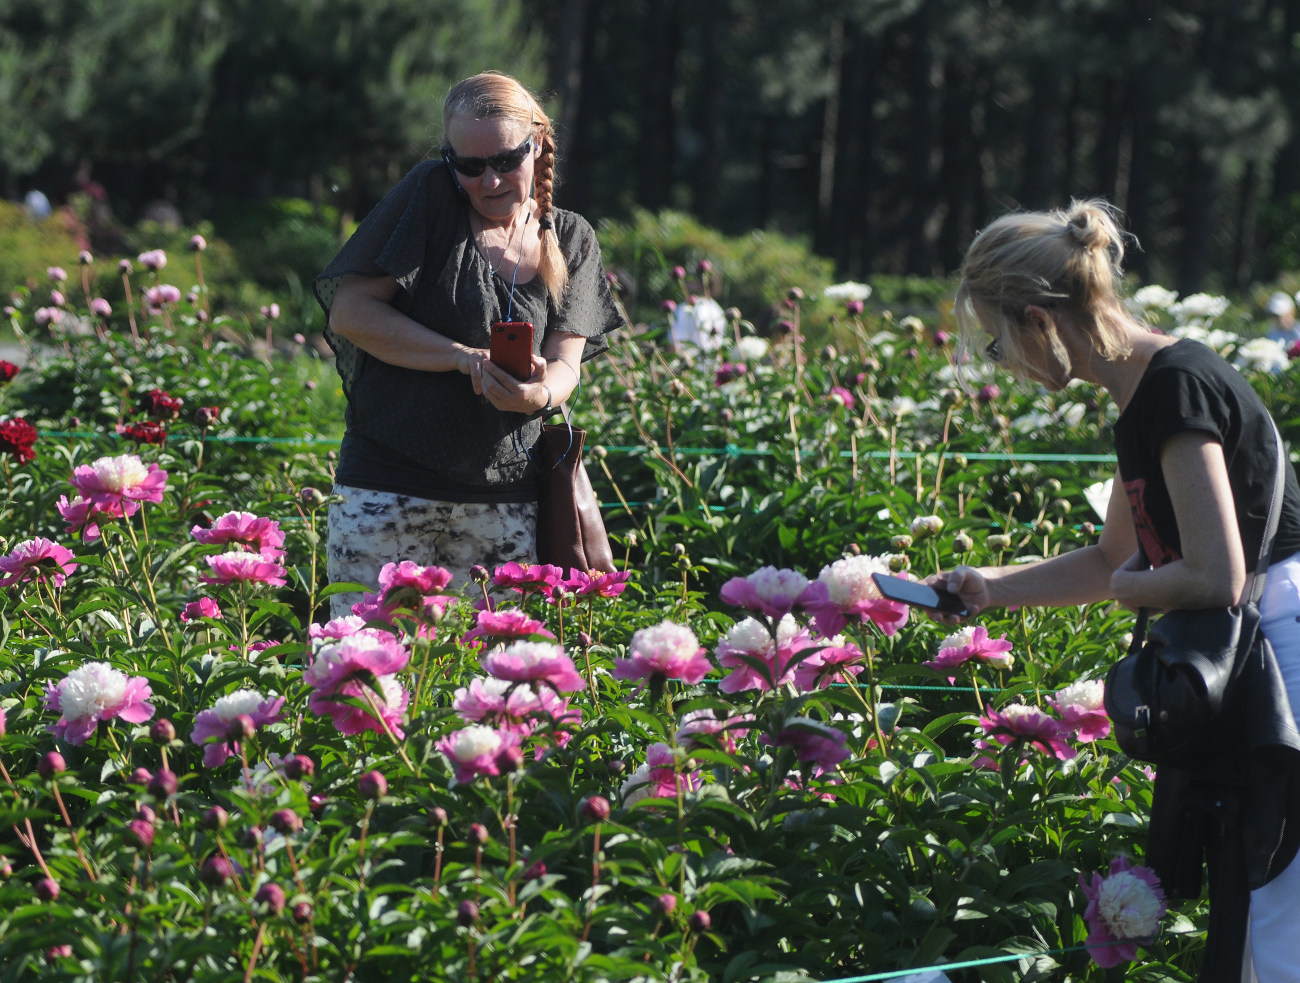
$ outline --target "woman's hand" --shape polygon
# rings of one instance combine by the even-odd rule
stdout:
[[[547,405],[548,399],[546,380],[548,362],[541,356],[534,354],[532,358],[532,374],[528,380],[520,381],[503,368],[487,359],[479,367],[481,392],[496,409],[506,412],[532,414],[541,410]]]
[[[458,371],[469,376],[476,395],[484,395],[483,382],[483,366],[490,361],[489,351],[485,349],[463,347],[459,350],[456,365]]]
[[[990,605],[991,599],[987,580],[977,568],[966,565],[960,565],[946,573],[939,573],[927,579],[925,583],[933,588],[946,590],[958,595],[969,612],[967,616],[961,616],[934,611],[926,611],[933,621],[949,625],[958,625]]]

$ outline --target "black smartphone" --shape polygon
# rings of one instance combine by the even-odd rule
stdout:
[[[533,325],[527,321],[515,322],[493,322],[490,326],[490,360],[504,368],[519,380],[526,380],[532,376]]]
[[[964,617],[970,613],[958,595],[942,588],[937,589],[919,582],[881,573],[873,573],[872,577],[882,595],[888,599],[923,608]]]

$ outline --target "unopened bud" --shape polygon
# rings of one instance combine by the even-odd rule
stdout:
[[[66,769],[66,761],[58,751],[51,751],[44,754],[38,761],[37,770],[41,777],[48,779],[63,773]]]
[[[588,797],[583,803],[580,810],[583,818],[589,822],[599,823],[608,819],[611,809],[610,801],[603,796],[596,795]]]
[[[480,914],[479,907],[477,903],[471,900],[464,900],[458,905],[457,912],[457,920],[460,925],[464,927],[469,927],[474,925],[478,921]]]
[[[378,799],[387,794],[388,784],[384,775],[375,769],[362,775],[358,782],[358,789],[363,797],[369,799]]]
[[[177,739],[175,728],[171,721],[165,718],[160,718],[152,722],[150,729],[150,738],[155,742],[161,744],[169,744]]]

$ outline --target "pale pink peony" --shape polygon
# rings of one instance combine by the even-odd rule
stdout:
[[[777,624],[775,643],[767,627],[757,619],[747,618],[735,624],[719,642],[716,651],[718,665],[733,670],[719,682],[719,690],[729,694],[755,689],[764,692],[794,681],[793,661],[798,654],[815,645],[810,632],[789,615],[783,615]]]
[[[168,284],[161,284],[147,288],[144,292],[143,299],[150,314],[160,314],[168,304],[176,304],[181,299],[181,292],[176,286]]]
[[[991,639],[986,629],[979,626],[967,626],[943,640],[936,658],[921,664],[938,671],[943,672],[976,659],[997,669],[1010,669],[1014,662],[1014,657],[1009,654],[1013,644],[1003,636],[997,639]],[[949,683],[955,680],[955,675],[948,675]]]
[[[250,512],[232,511],[219,517],[207,528],[197,525],[192,528],[191,535],[199,544],[244,547],[273,559],[280,559],[284,554],[283,545],[286,538],[277,521],[257,516]]]
[[[518,748],[520,736],[512,731],[475,724],[453,732],[438,741],[436,746],[453,764],[455,781],[459,783],[468,783],[481,776],[492,777],[500,774],[499,757],[509,748]]]
[[[1086,942],[1089,953],[1096,964],[1104,969],[1134,960],[1139,943],[1149,941],[1157,935],[1161,921],[1167,909],[1163,890],[1155,873],[1148,868],[1132,864],[1127,857],[1119,856],[1111,860],[1107,876],[1094,873],[1089,884],[1080,873],[1079,884],[1089,902],[1084,916],[1090,930]]]
[[[698,747],[716,746],[725,751],[734,754],[737,748],[737,740],[746,736],[755,718],[748,714],[722,718],[717,717],[713,711],[708,709],[698,709],[684,715],[675,736],[677,743],[688,751]],[[712,738],[712,743],[700,738]]]
[[[679,679],[689,684],[697,684],[712,667],[692,629],[666,620],[658,625],[636,631],[632,637],[627,658],[615,660],[612,674],[616,679],[650,682],[654,680]]]
[[[205,747],[203,763],[205,767],[216,767],[240,751],[239,741],[229,738],[230,725],[242,716],[247,716],[258,729],[279,719],[284,697],[269,698],[254,690],[241,689],[217,699],[213,707],[199,712],[195,718],[191,741]]]
[[[96,510],[114,516],[131,516],[143,502],[161,503],[168,474],[153,463],[146,465],[134,453],[98,458],[89,465],[80,465],[73,471],[72,482],[84,499],[88,500]]]
[[[482,660],[483,669],[489,674],[498,678],[516,682],[543,682],[560,692],[572,692],[583,688],[585,684],[571,660],[560,645],[542,642],[516,641],[503,648],[496,648],[485,655]]]
[[[200,577],[204,582],[214,584],[230,584],[242,582],[282,586],[286,584],[286,568],[263,554],[237,550],[204,558],[213,574]]]
[[[138,261],[147,269],[155,272],[165,267],[167,263],[167,257],[165,251],[161,249],[147,250],[138,255]]]
[[[392,675],[407,667],[410,657],[409,651],[392,636],[384,632],[363,630],[323,644],[315,655],[312,665],[302,673],[304,681],[315,690],[326,692],[335,690],[345,682],[352,679]]]
[[[809,584],[808,579],[797,571],[766,566],[745,577],[735,577],[726,582],[720,590],[720,597],[726,603],[761,612],[772,618],[779,618],[793,610]]]
[[[46,729],[71,744],[80,745],[93,735],[99,721],[108,721],[117,716],[130,723],[142,723],[152,718],[155,709],[148,701],[152,695],[150,685],[144,677],[132,677],[104,662],[92,662],[71,671],[58,685],[47,684],[44,700],[45,708],[61,713],[61,719]]]
[[[369,730],[384,734],[386,726],[399,739],[405,736],[400,726],[410,696],[393,676],[409,664],[409,653],[397,640],[383,632],[362,631],[321,645],[310,667],[303,672],[303,679],[313,690],[309,698],[309,707],[313,712],[329,714],[339,732],[350,735]]]
[[[1003,746],[1016,742],[1024,742],[1044,753],[1052,755],[1061,760],[1068,760],[1075,757],[1076,752],[1065,739],[1065,731],[1062,724],[1037,707],[1020,704],[1009,704],[998,710],[988,710],[980,720],[981,729],[997,744]],[[993,747],[990,742],[978,741],[976,746],[987,750]]]
[[[799,598],[799,605],[811,613],[818,633],[828,638],[840,633],[851,618],[874,622],[886,636],[894,634],[908,619],[908,605],[883,598],[871,577],[872,572],[891,573],[886,558],[863,554],[842,559],[822,569],[817,580],[808,585]]]
[[[866,656],[857,645],[838,636],[827,640],[828,644],[805,658],[795,667],[794,678],[796,687],[804,693],[819,688],[826,688],[836,682],[847,682],[846,677],[856,677],[863,669],[862,663]]]
[[[1111,733],[1111,721],[1104,708],[1104,682],[1100,680],[1080,680],[1058,691],[1049,701],[1060,715],[1065,729],[1075,734],[1079,740],[1088,742],[1103,739]]]
[[[662,798],[675,798],[679,792],[695,791],[701,787],[702,783],[699,771],[677,771],[673,749],[665,743],[657,742],[647,748],[646,762],[637,768],[622,785],[621,792],[624,806],[630,806],[643,799],[651,797]]]
[[[190,602],[185,605],[180,615],[180,620],[185,623],[201,618],[210,618],[219,621],[222,617],[222,613],[216,601],[207,597],[201,597],[196,601]]]
[[[548,687],[533,688],[529,685],[488,677],[473,679],[468,686],[458,688],[453,695],[452,709],[466,722],[488,724],[511,730],[526,738],[534,733],[541,724],[549,721],[553,727],[576,726],[581,723],[581,711],[569,706],[569,700]]]
[[[820,776],[851,756],[846,746],[848,737],[837,728],[806,717],[788,717],[779,731],[772,735],[764,734],[762,739],[777,747],[788,746],[794,748],[797,758],[801,764],[810,765],[814,776]]]
[[[554,640],[554,636],[545,626],[543,622],[532,618],[519,609],[505,609],[491,610],[485,609],[477,612],[475,627],[465,634],[462,641],[471,648],[481,648],[487,642],[505,643],[511,640],[528,639],[538,635]]]
[[[378,581],[381,593],[403,588],[408,588],[422,595],[435,594],[444,589],[453,579],[453,575],[444,568],[436,566],[421,566],[409,560],[404,560],[397,563],[388,563],[379,572]]]
[[[312,624],[309,628],[309,637],[313,640],[325,640],[346,638],[365,629],[366,619],[356,615],[347,615],[331,620],[324,624]]]
[[[73,561],[73,553],[62,546],[42,537],[37,537],[20,542],[9,554],[0,558],[0,573],[6,575],[0,579],[0,586],[14,585],[27,579],[51,581],[56,588],[63,586],[67,576],[73,573],[79,565]]]

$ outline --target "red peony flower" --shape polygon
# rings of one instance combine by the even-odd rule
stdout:
[[[0,453],[11,454],[18,464],[24,464],[34,459],[36,455],[32,447],[37,437],[37,430],[23,418],[15,417],[0,422]],[[0,366],[10,364],[0,362]]]
[[[141,411],[147,413],[152,420],[169,421],[177,419],[184,402],[181,398],[173,397],[163,390],[154,388],[141,397],[139,405]]]
[[[0,360],[0,384],[4,384],[9,382],[19,373],[20,367],[6,360]]]

